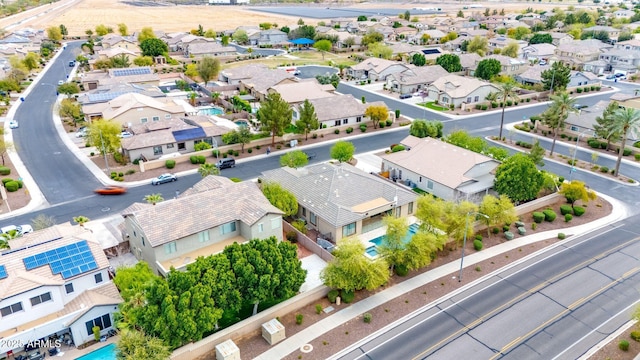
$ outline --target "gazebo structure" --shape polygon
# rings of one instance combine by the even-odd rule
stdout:
[[[314,40],[306,38],[297,38],[299,39],[290,40],[291,44],[292,43],[299,49],[303,48],[308,49],[311,44],[312,46],[315,42]]]

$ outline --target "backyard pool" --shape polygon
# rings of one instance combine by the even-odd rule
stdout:
[[[198,108],[198,115],[219,115],[223,114],[223,110],[222,109],[217,107],[213,107],[209,106],[210,107],[202,107]]]
[[[249,127],[249,125],[247,121],[243,120],[238,120],[233,122],[240,127]]]
[[[116,344],[112,343],[99,349],[75,359],[76,360],[116,360]]]
[[[373,258],[377,257],[379,254],[377,247],[381,245],[385,237],[384,235],[373,239],[369,241],[369,245],[366,249],[365,253],[369,256]],[[410,241],[413,236],[417,231],[419,227],[418,223],[410,225],[406,235],[403,238],[403,242],[406,243]]]

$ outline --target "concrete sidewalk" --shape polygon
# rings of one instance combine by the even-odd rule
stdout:
[[[428,283],[458,271],[461,261],[456,260],[414,277],[373,295],[343,309],[279,343],[256,358],[266,360],[270,359],[283,358],[302,346],[310,342],[318,337],[376,307]],[[523,237],[495,246],[465,256],[464,267],[473,266],[480,262],[522,246],[551,238],[556,238],[559,231],[553,230]],[[605,195],[597,194],[612,204],[613,209],[611,214],[597,221],[561,230],[567,235],[580,235],[597,229],[626,217],[628,213],[624,204],[619,201]],[[435,301],[434,303],[440,302],[454,294],[461,292],[481,281],[489,274],[456,290],[442,298]],[[526,260],[530,255],[511,264],[512,266]],[[559,242],[551,247],[564,243]]]

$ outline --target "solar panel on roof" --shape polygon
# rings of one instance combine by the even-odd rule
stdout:
[[[151,74],[151,69],[146,67],[142,67],[140,68],[135,68],[117,69],[112,71],[113,76],[118,77],[122,76],[143,75]]]
[[[86,241],[82,241],[24,258],[23,261],[27,270],[31,270],[44,265],[49,265],[53,274],[62,274],[62,278],[66,279],[97,268],[97,264],[93,255]]]
[[[197,128],[188,129],[173,131],[172,133],[176,141],[180,141],[200,139],[201,139],[207,136],[206,135],[203,129],[199,127]]]
[[[422,52],[426,55],[438,54],[441,52],[437,49],[423,49]]]
[[[6,269],[4,265],[0,265],[0,279],[8,278],[6,277],[8,276],[6,270]]]

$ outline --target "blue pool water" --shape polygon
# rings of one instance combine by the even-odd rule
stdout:
[[[218,115],[223,114],[223,110],[217,107],[206,107],[202,108],[199,108],[198,111],[198,115]]]
[[[378,251],[376,246],[372,246],[366,249],[366,254],[370,256],[371,257],[375,257],[379,255]]]
[[[75,359],[76,360],[116,360],[116,344],[110,344],[99,349]]]
[[[237,120],[239,121],[234,121],[234,123],[240,127],[248,127],[248,123],[246,121],[242,120]]]
[[[408,243],[411,239],[413,235],[418,231],[419,225],[417,224],[413,224],[411,225],[410,225],[407,233],[404,237],[403,240],[404,243]],[[368,241],[375,244],[376,246],[380,246],[383,242],[385,235],[378,237]]]

